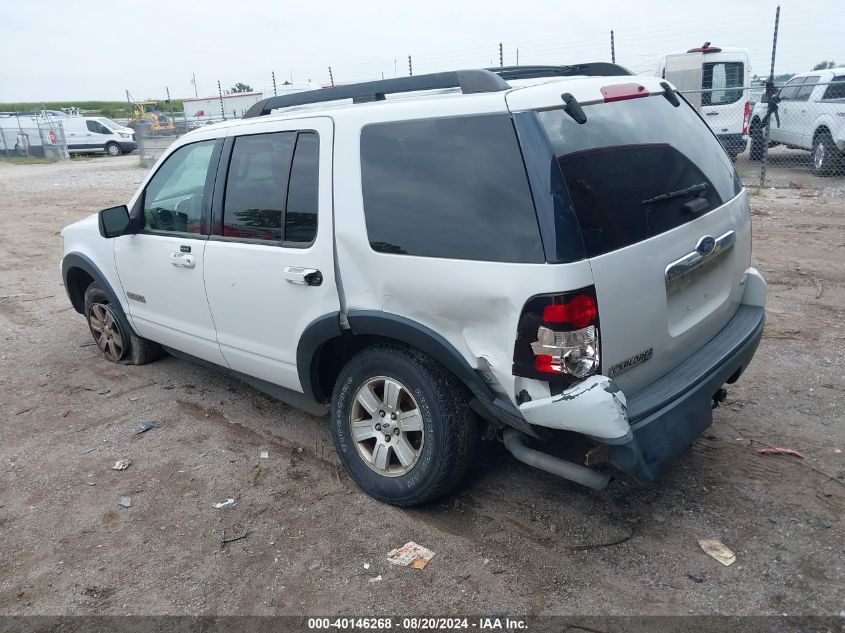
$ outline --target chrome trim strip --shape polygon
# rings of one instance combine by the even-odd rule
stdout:
[[[735,231],[731,230],[715,239],[715,245],[709,253],[703,255],[696,250],[671,263],[666,267],[665,274],[666,281],[670,282],[679,278],[685,275],[706,262],[719,256],[733,246],[736,240]]]

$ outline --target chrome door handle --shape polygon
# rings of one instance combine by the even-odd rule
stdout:
[[[191,269],[195,268],[195,259],[194,255],[179,252],[170,254],[170,262],[173,266]]]
[[[286,267],[284,273],[288,282],[295,285],[299,285],[318,286],[322,284],[323,278],[321,273],[318,269],[314,269],[299,267]]]

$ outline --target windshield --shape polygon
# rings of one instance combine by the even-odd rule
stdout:
[[[661,94],[648,97],[583,106],[587,121],[580,125],[561,109],[539,112],[538,116],[548,135],[565,181],[581,231],[588,258],[633,244],[677,227],[715,209],[739,193],[741,185],[731,162],[724,150],[707,126],[686,102],[675,108]]]
[[[96,120],[108,128],[112,130],[120,130],[126,127],[119,124],[108,118],[101,117]]]

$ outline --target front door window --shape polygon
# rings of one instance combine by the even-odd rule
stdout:
[[[148,184],[144,194],[144,228],[149,231],[181,233],[202,233],[202,217],[203,199],[215,144],[214,139],[183,146],[168,157],[165,162]]]

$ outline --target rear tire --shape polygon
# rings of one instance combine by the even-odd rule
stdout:
[[[159,344],[140,337],[133,332],[119,304],[112,303],[106,294],[96,282],[92,282],[86,290],[84,300],[84,312],[93,338],[105,359],[111,362],[138,365],[144,365],[161,357],[161,348]]]
[[[113,142],[109,142],[105,147],[106,152],[109,156],[116,157],[122,155],[122,150],[118,144]]]
[[[378,345],[364,350],[352,358],[343,368],[335,384],[332,400],[332,433],[338,455],[352,478],[364,492],[381,501],[399,506],[411,506],[430,502],[452,490],[466,473],[477,441],[477,429],[473,415],[467,404],[467,394],[462,384],[442,366],[421,352],[393,345]]]
[[[813,143],[813,147],[811,156],[813,172],[817,175],[823,176],[830,175],[842,170],[845,165],[845,155],[837,149],[831,135],[826,129],[816,134]]]
[[[763,136],[763,131],[761,123],[757,120],[752,122],[750,129],[750,159],[756,161],[762,160],[765,150],[765,146]]]

